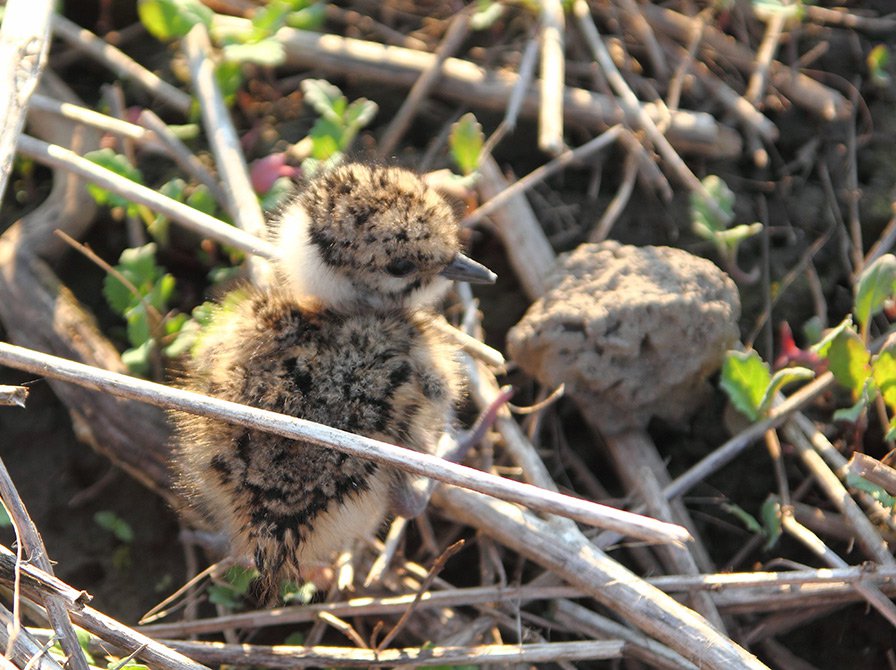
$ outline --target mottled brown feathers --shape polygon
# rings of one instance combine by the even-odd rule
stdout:
[[[226,296],[194,351],[184,385],[189,389],[265,409],[277,411],[418,450],[431,452],[452,421],[461,381],[455,350],[428,322],[434,317],[431,306],[451,283],[440,274],[459,252],[458,224],[450,205],[415,175],[403,169],[345,165],[315,178],[281,214],[275,239],[281,256],[275,264],[284,286],[274,289],[243,289]],[[281,577],[299,578],[302,566],[321,562],[355,538],[374,531],[382,521],[396,488],[407,483],[394,471],[332,450],[202,418],[176,414],[176,465],[184,491],[232,541],[234,554],[252,557],[271,589]]]
[[[283,292],[248,292],[220,308],[197,350],[185,387],[229,400],[293,415],[419,450],[431,450],[450,420],[460,388],[455,352],[428,323],[428,313],[367,313],[348,316],[300,303]],[[374,530],[386,512],[389,488],[397,484],[395,472],[335,451],[198,417],[177,415],[180,479],[189,496],[235,540],[235,550],[253,557],[262,573],[297,576],[302,563],[322,561],[346,539]]]

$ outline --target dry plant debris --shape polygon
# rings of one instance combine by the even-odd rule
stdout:
[[[33,375],[4,371],[0,390],[0,557],[0,666],[153,668],[515,664],[602,667],[715,668],[894,667],[896,479],[888,454],[896,436],[896,349],[890,333],[896,284],[894,183],[896,17],[888,0],[848,3],[831,0],[516,2],[175,0],[75,3],[53,16],[50,1],[7,0],[0,29],[0,102],[6,111],[0,138],[0,334],[0,362]],[[463,468],[283,417],[179,395],[167,387],[203,321],[202,298],[218,298],[234,280],[271,281],[263,222],[300,180],[343,156],[399,162],[434,175],[457,195],[473,251],[504,270],[495,290],[456,289],[441,326],[464,348],[472,405],[485,410],[512,380],[528,414],[499,409],[493,427]],[[439,468],[439,484],[428,512],[412,522],[397,518],[385,536],[344,555],[314,584],[289,586],[284,607],[252,609],[251,571],[227,561],[202,567],[220,549],[197,518],[181,533],[186,566],[169,566],[169,597],[141,622],[135,609],[116,619],[102,613],[119,599],[47,550],[57,528],[82,523],[76,508],[33,519],[21,498],[33,501],[56,480],[25,476],[32,453],[55,446],[15,428],[41,408],[33,374],[49,379],[79,439],[176,508],[168,467],[168,426],[159,407],[187,401],[194,411],[228,411],[281,432],[317,430],[320,441],[386,458],[417,473]],[[121,517],[103,508],[122,493],[94,472],[80,499],[118,549],[88,548],[149,605],[160,597],[142,584],[141,534],[159,519]],[[536,363],[518,325],[508,348],[538,382],[503,363],[505,333],[533,301],[546,318],[538,331],[567,326],[591,347],[601,395],[583,387],[580,359]],[[617,264],[655,279],[626,309],[611,286],[589,278],[581,302],[557,294],[573,279],[555,273],[586,255],[607,273]],[[617,337],[640,325],[628,346],[650,334],[657,356],[625,356],[638,375],[616,368],[585,312],[623,307]],[[689,370],[701,384],[739,338],[744,351],[727,355],[720,377],[733,409],[718,388],[703,398],[683,381],[681,345],[701,344]],[[678,291],[659,270],[665,259],[698,257],[687,272],[714,287],[710,299]],[[648,546],[623,538],[625,523],[596,534],[576,521],[599,524],[604,504],[657,518],[609,512],[638,526]],[[647,422],[683,398],[697,413],[690,423]],[[69,247],[86,238],[105,270],[77,259]],[[581,248],[555,265],[555,255],[588,240],[602,244]],[[706,271],[711,259],[738,283]]]

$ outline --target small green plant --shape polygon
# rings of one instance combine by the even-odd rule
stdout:
[[[779,503],[776,496],[770,496],[763,504],[760,510],[760,518],[758,519],[738,505],[731,503],[722,503],[721,507],[724,511],[738,519],[750,533],[766,536],[765,550],[770,549],[781,535],[781,524],[778,512]]]
[[[837,382],[851,393],[853,405],[835,412],[834,419],[855,422],[861,418],[869,406],[880,398],[891,414],[886,439],[896,439],[896,339],[891,337],[875,355],[870,351],[868,342],[872,318],[890,304],[896,296],[896,256],[886,254],[867,266],[857,280],[853,313],[825,334],[810,350],[828,367]],[[768,365],[754,352],[731,351],[727,354],[722,368],[721,385],[735,407],[753,421],[766,415],[776,392],[786,383],[809,379],[815,374],[807,368],[787,367],[772,374]]]
[[[96,661],[89,650],[92,637],[90,633],[78,627],[74,627],[75,633],[80,647],[88,664],[91,666],[96,666]],[[68,655],[62,648],[60,643],[57,640],[48,650],[51,655],[59,660],[67,659]]]
[[[137,9],[140,20],[146,30],[157,39],[161,41],[167,41],[185,36],[196,24],[201,23],[210,28],[214,13],[199,0],[138,0]]]
[[[696,191],[690,194],[690,204],[692,227],[697,235],[713,243],[729,272],[738,279],[748,282],[754,281],[759,276],[745,275],[737,265],[738,248],[743,241],[759,233],[762,229],[762,223],[731,225],[734,221],[734,211],[735,195],[723,180],[715,175],[709,175],[701,181],[709,198]]]
[[[241,607],[252,582],[259,576],[259,572],[253,568],[247,568],[239,566],[232,566],[227,571],[222,580],[209,586],[209,600],[214,604],[234,609]]]
[[[887,71],[890,59],[890,53],[888,47],[883,44],[878,44],[869,51],[866,61],[871,81],[874,85],[880,88],[885,88],[890,84],[891,78]]]
[[[449,147],[452,158],[463,176],[468,176],[472,174],[478,169],[480,156],[484,143],[484,135],[480,124],[472,113],[466,113],[452,126],[449,138]]]
[[[99,526],[113,535],[120,545],[112,553],[112,565],[119,570],[124,570],[130,567],[132,560],[132,545],[135,536],[133,529],[129,523],[110,510],[98,511],[94,516],[94,522]]]
[[[312,143],[311,157],[303,162],[302,169],[305,174],[310,176],[326,164],[339,162],[361,129],[368,125],[378,111],[378,107],[375,102],[362,98],[349,102],[338,87],[324,80],[306,79],[301,85],[305,100],[320,115],[309,133]]]
[[[8,527],[12,527],[12,521],[8,513],[4,504],[0,501],[0,528]]]
[[[815,374],[813,370],[801,367],[790,367],[779,370],[773,374],[769,366],[754,350],[747,352],[729,351],[723,363],[720,385],[736,408],[754,422],[766,415],[772,404],[776,393],[788,384],[813,378]]]

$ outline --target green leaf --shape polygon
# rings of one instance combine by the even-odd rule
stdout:
[[[123,519],[114,512],[109,510],[98,511],[94,516],[95,523],[104,529],[109,531],[120,541],[124,543],[131,543],[134,539],[134,532],[130,525]]]
[[[154,348],[154,341],[150,339],[139,346],[127,349],[121,355],[122,362],[136,375],[145,377],[151,373],[151,362],[152,352]]]
[[[837,381],[852,392],[853,400],[859,400],[871,375],[870,354],[860,336],[852,329],[851,324],[846,327],[842,324],[834,330],[834,337],[825,337],[817,347],[820,356],[828,360],[830,370]]]
[[[326,2],[316,2],[291,13],[286,18],[286,25],[292,28],[303,30],[314,31],[319,29],[323,26],[326,16]]]
[[[232,105],[237,92],[242,85],[244,80],[242,69],[242,62],[236,59],[231,61],[227,60],[223,60],[216,65],[215,70],[215,77],[225,103],[228,107]]]
[[[896,292],[896,257],[892,254],[885,254],[864,269],[859,278],[856,289],[854,313],[863,333],[866,332],[872,316],[883,309],[885,302],[893,297]]]
[[[347,105],[347,100],[343,95],[340,89],[327,81],[319,79],[307,79],[300,82],[305,101],[315,109],[321,116],[330,120],[341,127],[342,115],[342,110],[337,111],[337,106],[341,100],[343,105]]]
[[[485,30],[491,27],[503,14],[505,9],[503,3],[486,0],[477,3],[477,9],[470,19],[470,26],[472,30],[477,31]]]
[[[263,66],[274,67],[281,65],[285,60],[285,50],[281,42],[272,38],[267,38],[253,43],[238,44],[228,44],[222,47],[221,54],[225,62],[238,63],[252,63]]]
[[[759,408],[759,414],[764,415],[771,407],[775,395],[787,385],[794,382],[812,380],[815,376],[815,372],[807,368],[794,366],[781,369],[774,373],[761,401]]]
[[[771,381],[771,374],[768,366],[759,356],[756,352],[751,350],[750,352],[728,351],[722,369],[720,386],[725,391],[733,405],[750,419],[756,421],[760,416],[760,409],[762,400]]]
[[[186,204],[201,212],[210,215],[215,215],[218,205],[211,192],[207,186],[203,184],[199,184],[193,188],[186,200]]]
[[[890,55],[887,46],[883,44],[879,44],[871,49],[866,59],[867,65],[872,82],[879,86],[885,86],[889,84],[891,78],[887,71]]]
[[[294,190],[293,180],[288,177],[279,177],[274,182],[269,190],[262,196],[260,200],[262,208],[265,212],[272,212],[277,211],[282,204],[287,200]]]
[[[130,344],[134,347],[139,347],[147,342],[151,339],[152,332],[149,317],[144,303],[140,302],[130,309],[128,311],[126,315],[127,323],[127,334]]]
[[[722,503],[721,506],[723,510],[737,518],[745,527],[748,531],[757,534],[762,533],[762,528],[759,522],[750,514],[738,505],[731,503]]]
[[[845,483],[847,487],[865,492],[872,496],[876,500],[883,505],[892,509],[896,506],[896,497],[889,494],[886,490],[864,478],[849,471],[846,476]]]
[[[854,424],[858,422],[865,411],[868,404],[868,399],[864,395],[850,407],[837,409],[832,416],[833,421],[838,422],[844,422]]]
[[[135,286],[139,295],[135,295],[118,278],[110,274],[105,277],[103,290],[107,301],[114,311],[124,316],[131,308],[140,303],[142,297],[148,295],[152,290],[154,285],[163,275],[163,270],[155,264],[155,256],[157,247],[154,242],[143,246],[124,250],[115,269]]]
[[[0,501],[0,528],[12,526],[12,522],[6,509],[3,503]]]
[[[374,102],[365,98],[359,98],[350,103],[343,114],[344,123],[347,130],[351,130],[353,134],[370,123],[373,119],[378,111],[378,105]]]
[[[871,364],[871,375],[877,389],[885,403],[892,413],[896,414],[896,343],[890,343],[873,358]]]
[[[761,508],[760,513],[765,534],[768,538],[764,546],[765,550],[771,549],[782,534],[781,513],[780,505],[776,497],[769,497],[763,504]]]
[[[157,39],[165,41],[185,36],[194,25],[201,23],[207,27],[211,26],[213,12],[198,0],[138,0],[137,7],[139,17],[146,30]]]
[[[707,239],[714,239],[716,234],[727,229],[734,219],[734,213],[733,208],[735,200],[734,193],[721,178],[716,175],[709,175],[702,180],[703,186],[710,197],[716,202],[718,210],[725,218],[720,218],[718,214],[710,205],[708,199],[698,192],[693,191],[690,196],[690,200],[692,224],[698,235]]]
[[[143,177],[141,171],[133,167],[125,156],[118,154],[108,147],[86,153],[84,157],[94,163],[136,183],[143,184]],[[133,215],[136,208],[132,202],[121,196],[89,182],[86,189],[98,204],[112,208],[121,207],[129,209],[128,213]]]
[[[714,233],[714,238],[717,243],[722,244],[730,249],[734,249],[745,240],[758,234],[762,231],[763,227],[762,223],[753,223],[751,224],[741,224],[725,230],[721,230]]]
[[[469,175],[478,168],[479,159],[484,143],[484,135],[480,124],[472,113],[466,113],[452,127],[449,142],[452,157],[462,174]]]
[[[316,121],[309,134],[312,140],[312,157],[317,160],[321,161],[325,161],[340,153],[340,149],[342,145],[342,126],[325,117],[321,117]]]

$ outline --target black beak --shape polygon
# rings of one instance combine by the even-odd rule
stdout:
[[[497,275],[486,267],[464,255],[461,253],[457,253],[448,266],[447,266],[438,274],[449,279],[478,284],[491,284],[496,281]]]

